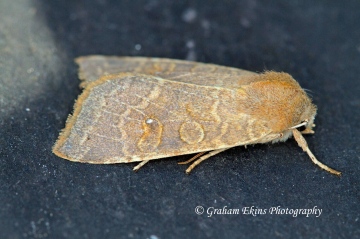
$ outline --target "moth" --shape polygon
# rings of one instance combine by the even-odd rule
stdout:
[[[240,69],[216,65],[178,60],[155,58],[132,57],[88,56],[75,59],[79,67],[79,78],[83,81],[80,85],[84,90],[75,103],[73,114],[68,117],[66,124],[53,148],[53,153],[62,158],[78,162],[97,164],[107,164],[140,162],[134,169],[135,171],[151,160],[187,154],[199,153],[194,157],[184,163],[192,163],[186,170],[187,174],[197,165],[208,158],[235,146],[245,146],[254,144],[286,141],[292,135],[299,145],[319,167],[335,175],[340,175],[341,173],[319,162],[311,152],[302,134],[313,134],[314,120],[317,109],[301,86],[288,73],[268,71],[260,74]]]

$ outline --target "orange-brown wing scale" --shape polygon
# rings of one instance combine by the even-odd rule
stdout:
[[[260,119],[256,119],[245,113],[245,102],[248,96],[245,91],[171,81],[148,75],[125,73],[118,75],[107,76],[88,84],[84,91],[75,104],[74,113],[68,120],[66,126],[53,149],[54,153],[61,157],[74,161],[103,164],[114,163],[133,162],[174,156],[255,143],[260,139],[265,139],[271,130],[268,124]]]

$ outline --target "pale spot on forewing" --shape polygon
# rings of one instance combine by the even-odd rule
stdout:
[[[154,122],[154,120],[150,118],[146,119],[145,123],[146,121],[146,124],[150,124]]]
[[[159,120],[159,119],[153,117],[151,118],[146,118],[143,123],[142,125],[143,129],[143,133],[140,139],[137,144],[138,148],[143,152],[150,152],[154,150],[158,147],[161,142],[161,139],[163,130],[163,126]]]

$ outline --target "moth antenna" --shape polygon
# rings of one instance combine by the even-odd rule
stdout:
[[[188,160],[187,161],[179,162],[178,163],[178,164],[183,165],[183,164],[187,164],[195,160],[200,157],[206,153],[208,152],[206,151],[202,152],[201,152],[197,154]]]
[[[189,174],[193,169],[194,168],[199,164],[205,160],[211,157],[212,156],[213,156],[226,150],[230,148],[223,148],[225,149],[221,149],[212,151],[196,160],[196,161],[189,166],[186,170],[186,173]]]
[[[300,147],[304,150],[303,151],[307,152],[307,153],[313,162],[313,163],[317,165],[321,168],[329,172],[338,176],[341,176],[341,172],[340,172],[329,167],[325,165],[316,159],[316,158],[310,150],[305,139],[302,135],[297,129],[293,129],[292,131],[295,139]]]
[[[133,171],[137,172],[139,169],[147,163],[149,162],[149,160],[145,160],[136,165],[133,169]]]
[[[291,129],[295,129],[302,126],[306,125],[308,122],[306,119],[305,121],[301,123],[290,128]]]

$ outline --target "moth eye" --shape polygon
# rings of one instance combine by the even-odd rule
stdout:
[[[308,124],[305,124],[303,125],[298,128],[297,128],[300,132],[305,130],[307,125]],[[306,120],[304,121],[302,121],[301,124],[305,123],[306,122],[308,121]]]

